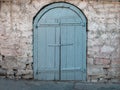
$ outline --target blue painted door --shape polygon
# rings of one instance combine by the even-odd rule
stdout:
[[[80,15],[76,12],[75,11],[76,8],[69,4],[65,4],[66,7],[63,7],[64,5],[64,3],[58,3],[51,6],[41,12],[42,14],[38,15],[37,19],[39,19],[36,23],[35,21],[34,40],[34,75],[36,79],[43,80],[86,80],[86,24],[84,20],[82,19],[82,15],[80,18],[81,13],[79,11]],[[67,8],[65,8],[68,6],[67,5],[71,7]],[[55,5],[56,7],[56,8],[54,7]],[[51,8],[53,9],[48,9]]]

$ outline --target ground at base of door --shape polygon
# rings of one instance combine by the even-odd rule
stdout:
[[[120,83],[93,83],[83,82],[67,81],[45,81],[29,80],[14,80],[4,79],[0,79],[0,90],[120,90]]]

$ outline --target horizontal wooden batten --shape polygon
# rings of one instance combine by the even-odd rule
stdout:
[[[83,23],[64,23],[58,24],[60,23],[56,24],[52,23],[54,24],[41,24],[38,26],[36,27],[49,27],[62,26],[85,26],[85,24]]]

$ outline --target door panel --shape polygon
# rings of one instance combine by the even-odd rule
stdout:
[[[52,27],[46,26],[45,28],[43,22],[41,27],[41,23],[40,26],[38,30],[38,78],[40,78],[40,80],[58,80],[59,74],[59,47],[53,45],[58,44],[59,44],[59,36],[58,38],[60,29],[59,27]],[[49,22],[50,24],[50,21]]]
[[[82,38],[81,27],[83,27],[79,24],[78,26],[74,21],[74,20],[73,18],[73,22],[72,21],[72,19],[69,20],[68,18],[64,20],[61,21],[64,21],[60,23],[66,23],[67,21],[71,21],[71,22],[68,23],[72,23],[73,23],[76,24],[77,26],[72,25],[74,26],[72,26],[67,24],[68,25],[61,26],[61,44],[65,45],[61,47],[61,80],[82,80],[82,71],[81,73],[82,69]]]

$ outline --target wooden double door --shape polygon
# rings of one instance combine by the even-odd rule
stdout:
[[[85,24],[79,16],[69,8],[64,8],[60,7],[58,8],[54,8],[45,13],[38,21],[34,31],[34,59],[36,63],[35,62],[34,68],[36,68],[34,74],[36,79],[43,80],[85,80],[86,78],[86,57],[85,53],[86,49],[86,31]]]

